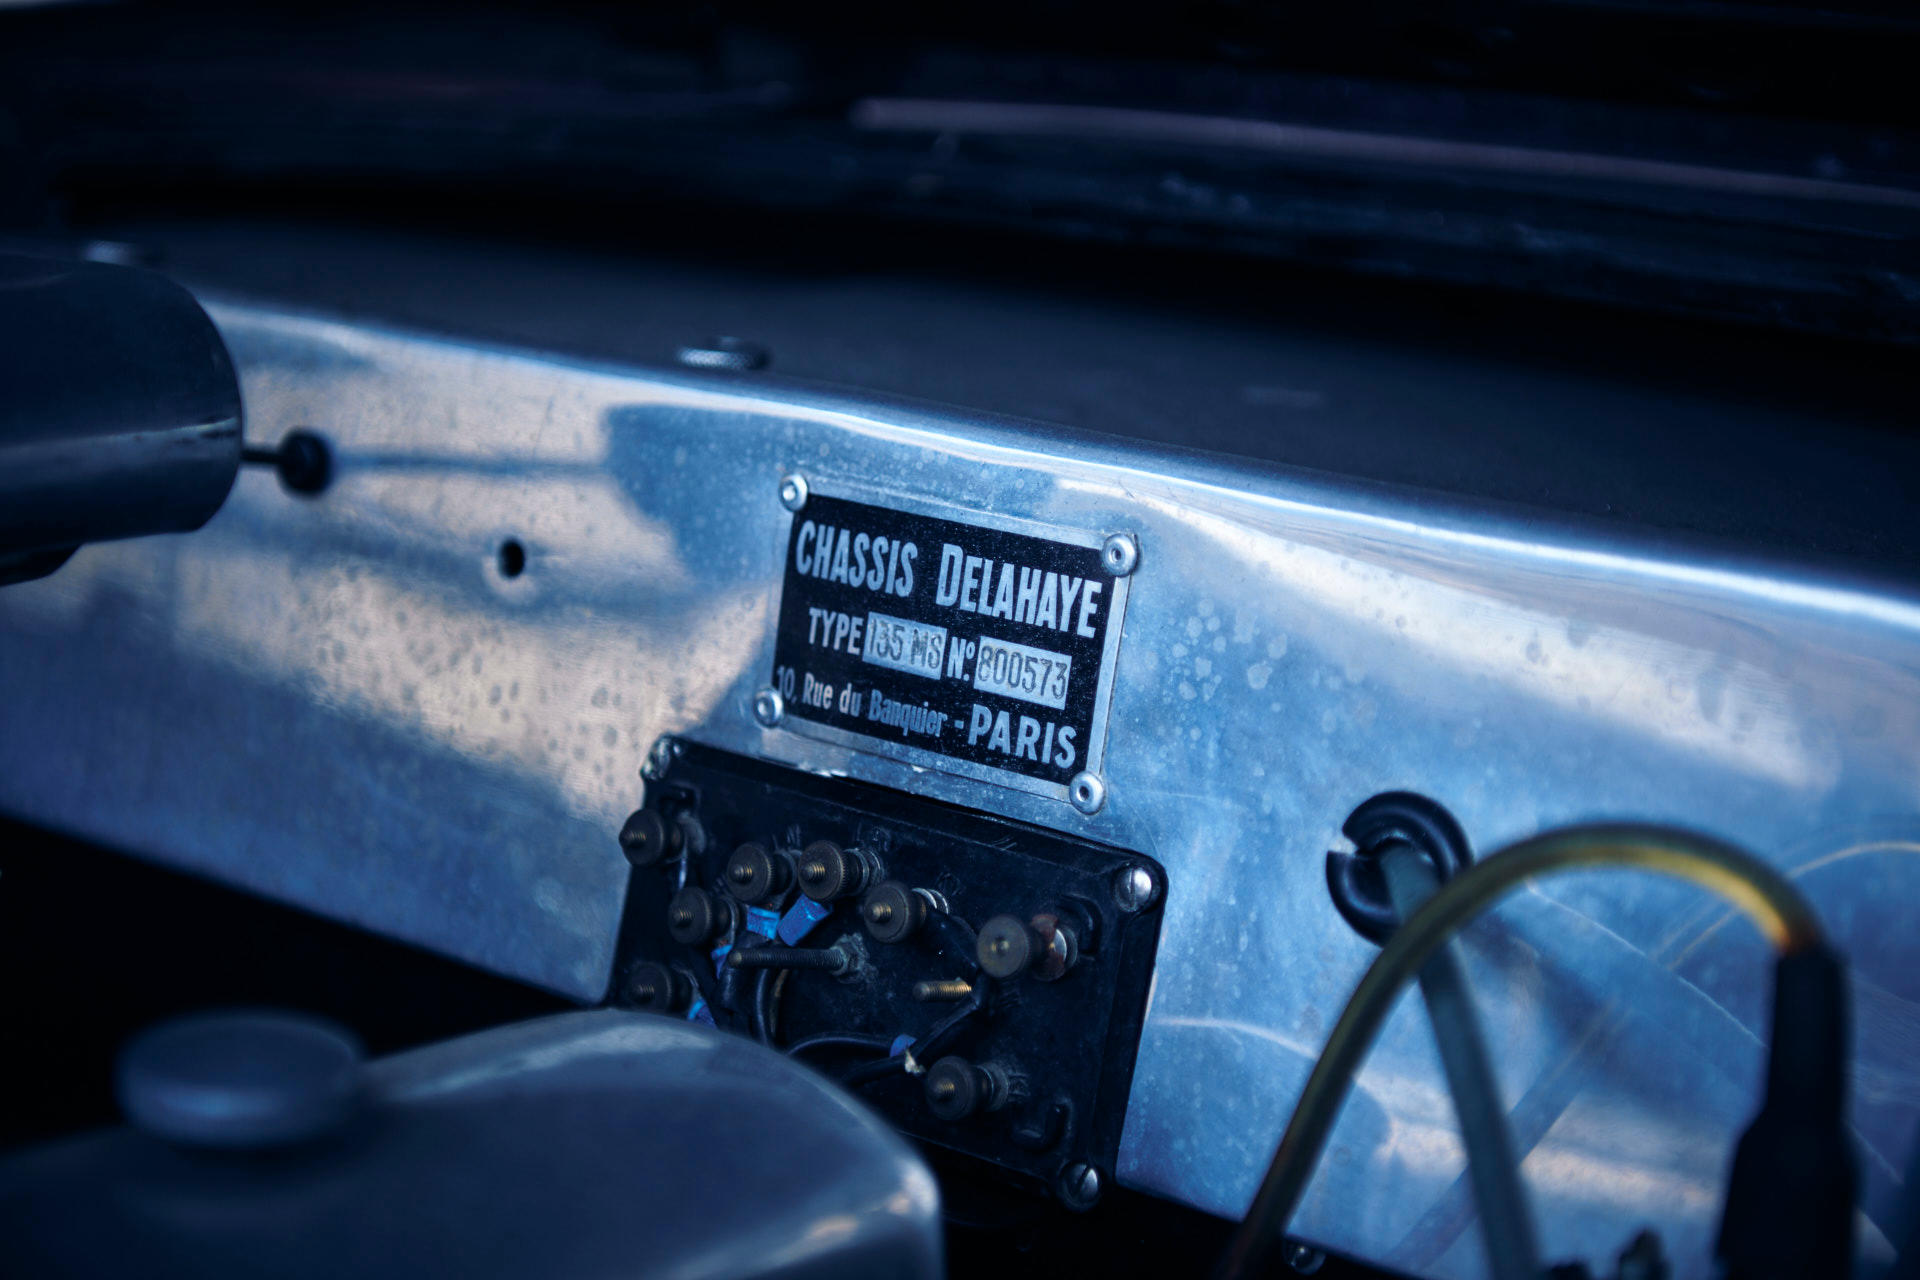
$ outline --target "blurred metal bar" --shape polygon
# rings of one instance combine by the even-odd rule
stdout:
[[[37,576],[58,566],[75,547],[91,542],[197,529],[218,510],[230,489],[240,461],[242,408],[237,378],[220,334],[189,292],[165,278],[132,267],[0,255],[0,582]]]

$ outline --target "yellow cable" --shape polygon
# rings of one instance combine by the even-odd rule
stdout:
[[[1661,827],[1637,825],[1597,825],[1563,829],[1519,842],[1469,868],[1444,886],[1394,933],[1353,993],[1310,1076],[1259,1191],[1216,1272],[1221,1280],[1239,1280],[1259,1274],[1270,1251],[1277,1249],[1361,1063],[1402,990],[1460,928],[1521,884],[1562,871],[1609,866],[1636,867],[1688,880],[1717,893],[1751,918],[1780,954],[1822,942],[1821,930],[1809,904],[1785,876],[1747,853],[1706,838]]]

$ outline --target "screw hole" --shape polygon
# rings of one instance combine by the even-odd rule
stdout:
[[[526,564],[526,550],[518,540],[510,538],[501,544],[498,555],[498,568],[503,577],[510,579],[517,577],[524,571]]]

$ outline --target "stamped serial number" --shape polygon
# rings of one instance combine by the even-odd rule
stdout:
[[[1056,709],[1065,708],[1072,660],[1067,656],[1046,650],[981,636],[974,664],[973,685],[978,690],[1000,694]]]

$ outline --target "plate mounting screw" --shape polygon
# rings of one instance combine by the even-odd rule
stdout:
[[[662,777],[682,751],[681,744],[670,735],[663,735],[655,741],[643,764],[641,772],[644,779],[651,781]]]
[[[1116,577],[1124,577],[1133,573],[1139,562],[1139,546],[1132,534],[1119,533],[1108,536],[1102,546],[1101,563],[1107,572]]]
[[[1113,877],[1113,892],[1116,904],[1122,911],[1133,914],[1152,906],[1157,899],[1159,890],[1158,878],[1146,866],[1132,865],[1120,869]]]
[[[780,501],[787,510],[797,512],[805,506],[809,497],[809,487],[804,477],[795,472],[782,477],[779,488]]]
[[[1102,778],[1093,773],[1084,771],[1075,775],[1069,784],[1069,798],[1073,807],[1082,814],[1090,816],[1100,811],[1107,799],[1107,788]]]
[[[1063,1168],[1056,1182],[1056,1189],[1062,1204],[1070,1210],[1081,1212],[1091,1209],[1098,1201],[1103,1189],[1100,1173],[1092,1165],[1076,1160]]]
[[[785,716],[784,698],[774,687],[765,687],[757,692],[753,701],[753,714],[758,723],[767,728],[773,728],[781,723]]]
[[[1286,1259],[1289,1267],[1300,1275],[1312,1275],[1319,1272],[1326,1262],[1326,1255],[1320,1251],[1303,1243],[1295,1242],[1287,1248]]]

